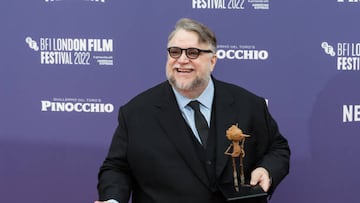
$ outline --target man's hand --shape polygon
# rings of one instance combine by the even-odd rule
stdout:
[[[96,201],[93,203],[120,203],[116,200],[112,199],[105,201]]]
[[[254,186],[258,184],[259,184],[262,189],[266,192],[269,190],[271,183],[271,182],[270,178],[269,173],[266,169],[262,167],[257,167],[251,174],[251,178],[250,183],[253,187]]]

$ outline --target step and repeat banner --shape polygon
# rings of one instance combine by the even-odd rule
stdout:
[[[360,16],[360,1],[353,0],[284,1],[264,0],[154,0],[147,1],[122,0],[19,0],[1,2],[0,13],[1,30],[0,67],[0,196],[2,202],[92,202],[97,199],[96,185],[98,169],[107,152],[110,141],[117,124],[117,112],[120,106],[142,91],[165,80],[165,69],[167,37],[179,18],[190,17],[211,27],[218,37],[218,61],[213,77],[239,85],[267,99],[269,108],[278,123],[283,134],[289,141],[292,151],[290,173],[278,188],[270,202],[284,203],[325,202],[329,203],[346,202],[357,202],[360,183],[359,169],[360,141],[360,32],[358,20]]]

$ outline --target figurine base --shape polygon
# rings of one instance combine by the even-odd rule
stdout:
[[[253,186],[247,185],[243,185],[239,186],[239,191],[236,191],[234,185],[232,184],[226,184],[224,185],[220,185],[219,188],[222,194],[223,194],[227,201],[239,200],[241,199],[252,198],[256,197],[267,196],[267,194],[259,185]]]

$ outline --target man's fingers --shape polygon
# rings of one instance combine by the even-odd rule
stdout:
[[[254,171],[251,175],[251,179],[250,184],[254,186],[255,185],[257,185],[260,181],[260,173],[258,173]]]
[[[264,168],[260,167],[258,168],[257,168],[252,172],[251,177],[250,184],[254,186],[255,185],[259,184],[262,189],[266,192],[269,190],[270,186],[270,179],[268,171]]]

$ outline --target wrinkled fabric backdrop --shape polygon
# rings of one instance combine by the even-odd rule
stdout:
[[[81,0],[20,0],[16,1],[2,1],[0,9],[1,34],[0,63],[0,196],[2,202],[91,202],[97,199],[96,185],[98,169],[106,154],[117,123],[117,112],[120,106],[139,93],[165,79],[165,69],[167,37],[180,17],[189,17],[204,23],[214,30],[218,38],[218,61],[213,75],[218,79],[237,84],[267,99],[270,111],[279,124],[281,132],[289,141],[292,151],[290,173],[278,188],[271,201],[276,203],[337,202],[357,202],[360,177],[356,174],[359,167],[360,97],[359,91],[360,83],[360,32],[358,24],[360,3],[352,0],[285,1],[263,0],[188,0],[184,1],[168,0],[149,1]]]

